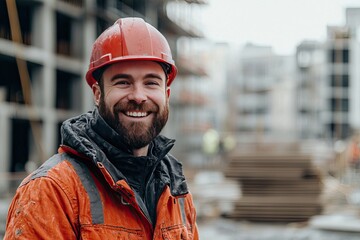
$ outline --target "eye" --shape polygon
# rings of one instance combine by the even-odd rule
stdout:
[[[130,85],[130,82],[127,80],[122,80],[118,79],[120,80],[114,81],[114,85]]]
[[[160,84],[156,81],[150,81],[145,84],[147,85],[154,85],[159,86]]]
[[[114,74],[116,75],[112,76],[110,80],[113,86],[116,85],[129,85],[131,83],[130,80],[130,76],[126,74],[120,73],[118,74]]]

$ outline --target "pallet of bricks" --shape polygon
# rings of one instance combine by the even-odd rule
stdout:
[[[306,221],[312,216],[320,214],[322,210],[322,206],[320,202],[320,196],[322,188],[321,181],[321,175],[312,164],[311,157],[300,153],[272,152],[264,153],[238,154],[232,155],[228,164],[225,170],[226,177],[240,181],[242,197],[236,202],[234,211],[227,215],[227,217],[252,221],[271,222],[295,222]]]

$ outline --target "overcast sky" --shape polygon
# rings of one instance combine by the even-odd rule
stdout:
[[[283,54],[290,54],[294,53],[296,45],[303,40],[324,40],[326,36],[326,25],[343,25],[345,22],[345,11],[346,7],[360,7],[360,0],[208,0],[208,5],[202,7],[204,30],[207,37],[215,41],[228,42],[232,44],[238,45],[250,42],[255,44],[268,45],[273,46],[276,53]]]

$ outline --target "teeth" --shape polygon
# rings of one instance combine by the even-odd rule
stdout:
[[[147,116],[147,113],[145,112],[126,112],[126,115],[133,117],[143,117]]]

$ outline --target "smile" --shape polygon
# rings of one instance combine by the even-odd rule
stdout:
[[[130,117],[136,117],[140,118],[141,117],[145,117],[149,115],[149,113],[147,112],[134,112],[128,111],[124,114]]]

